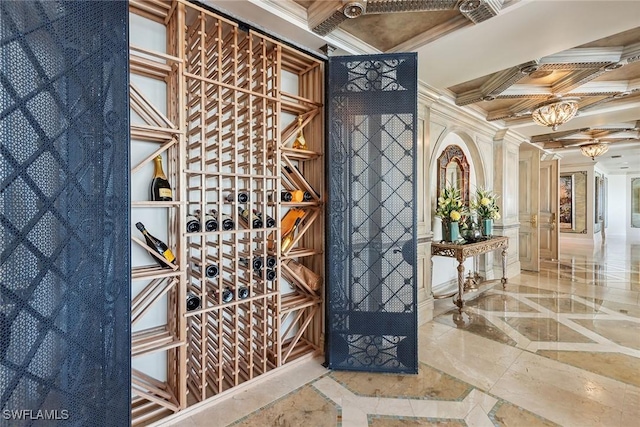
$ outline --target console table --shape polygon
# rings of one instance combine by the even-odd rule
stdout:
[[[501,281],[504,290],[506,287],[507,280],[506,273],[507,259],[508,237],[500,236],[496,236],[480,242],[464,244],[446,243],[437,243],[433,242],[431,246],[431,257],[436,256],[455,258],[459,263],[457,268],[458,274],[458,288],[457,299],[453,302],[461,309],[464,304],[463,296],[464,294],[464,261],[470,257],[477,257],[478,255],[501,249],[502,261],[502,276]]]

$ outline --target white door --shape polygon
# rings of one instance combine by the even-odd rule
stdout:
[[[519,171],[519,220],[520,224],[519,235],[519,247],[521,267],[524,270],[535,271],[539,271],[539,218],[540,154],[539,150],[528,146],[524,147],[521,146],[520,150]]]
[[[558,242],[559,236],[558,211],[558,182],[559,178],[558,165],[558,160],[547,160],[540,163],[539,202],[539,225],[540,247],[540,258],[548,260],[558,260]]]

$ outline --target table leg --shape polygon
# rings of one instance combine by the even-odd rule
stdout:
[[[464,260],[460,261],[459,260],[459,264],[457,268],[458,274],[458,300],[454,301],[457,306],[458,306],[461,310],[464,304],[463,296],[464,292],[464,266],[463,262]]]
[[[501,282],[503,286],[503,290],[506,289],[507,278],[506,274],[507,262],[507,248],[503,248],[502,253],[502,270],[503,274],[502,275]]]

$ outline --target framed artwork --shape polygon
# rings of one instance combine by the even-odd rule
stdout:
[[[573,208],[572,204],[573,200],[573,175],[561,175],[559,183],[559,224],[560,230],[572,229],[574,221],[573,214]]]
[[[631,187],[632,191],[631,196],[631,228],[640,228],[640,178],[633,178],[631,181]]]
[[[576,171],[576,172],[564,173],[560,175],[559,188],[559,218],[560,232],[571,233],[587,233],[587,171]]]

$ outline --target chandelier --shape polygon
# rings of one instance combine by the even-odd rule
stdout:
[[[607,152],[609,147],[609,144],[599,142],[597,139],[594,139],[592,143],[587,144],[580,146],[581,151],[584,156],[589,157],[593,160],[595,160],[595,157],[599,156]]]
[[[533,110],[532,115],[533,120],[540,125],[550,127],[555,131],[561,125],[572,119],[576,114],[578,110],[578,104],[579,98],[575,97],[569,98],[556,98],[549,100],[537,105]]]

